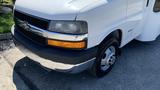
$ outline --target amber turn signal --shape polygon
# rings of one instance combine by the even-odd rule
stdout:
[[[53,46],[65,48],[74,49],[82,49],[86,48],[86,41],[74,41],[76,42],[64,41],[54,40],[48,39],[50,40],[47,40],[48,45]]]

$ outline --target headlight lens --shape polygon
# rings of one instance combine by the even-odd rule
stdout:
[[[70,34],[84,34],[88,33],[88,27],[87,22],[83,21],[51,21],[49,28],[49,31],[57,32],[61,33]]]

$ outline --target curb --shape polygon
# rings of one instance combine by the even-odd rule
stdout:
[[[0,76],[4,78],[1,79],[5,81],[1,82],[3,81],[0,81],[2,84],[3,85],[6,87],[0,87],[2,90],[29,90],[29,88],[25,83],[23,79],[22,79],[20,75],[19,77],[19,74],[14,70],[14,66],[9,62],[5,56],[4,57],[2,53],[2,57],[3,65],[2,65],[2,63],[0,67],[4,67],[3,66],[4,65],[6,68],[6,72],[5,70],[1,73],[5,74],[2,76],[2,75]],[[7,80],[5,80],[8,75],[9,76],[8,83],[9,81],[9,85],[7,82],[6,84]]]
[[[12,39],[12,37],[11,33],[3,33],[5,34],[0,34],[0,41]]]

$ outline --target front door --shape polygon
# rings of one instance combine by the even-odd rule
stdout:
[[[127,22],[129,26],[128,25],[129,31],[128,29],[128,34],[130,38],[134,38],[139,34],[141,33],[141,29],[139,29],[140,27],[141,22],[143,18],[144,10],[145,6],[147,2],[147,0],[128,0],[127,13]]]

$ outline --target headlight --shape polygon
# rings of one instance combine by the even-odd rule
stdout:
[[[49,28],[49,31],[58,32],[58,33],[73,34],[84,34],[88,33],[88,27],[87,22],[83,21],[51,21]]]

